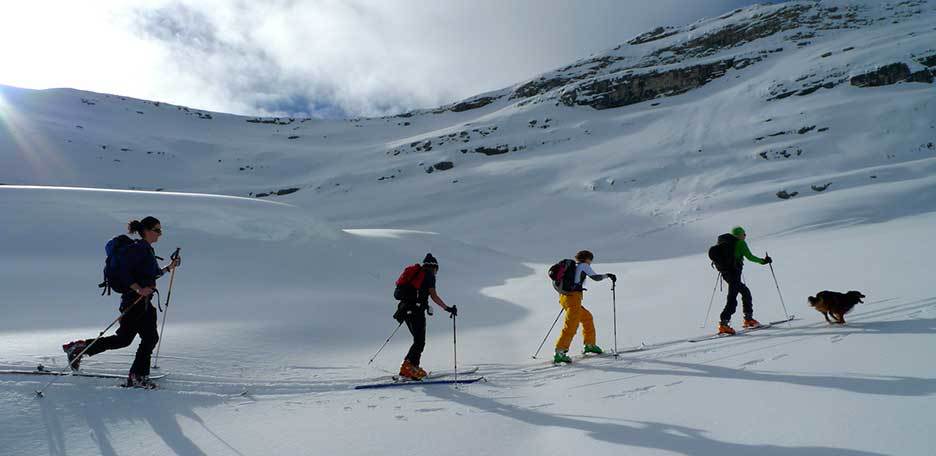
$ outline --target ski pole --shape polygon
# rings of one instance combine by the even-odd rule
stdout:
[[[169,285],[162,324],[159,333],[159,340],[152,367],[154,369],[159,369],[158,362],[159,354],[164,335],[164,330],[169,307],[176,268],[173,268],[172,272],[171,272]],[[169,258],[174,261],[179,257],[180,249],[178,246],[174,253]],[[180,261],[179,265],[181,265]]]
[[[565,309],[561,309],[554,322],[547,333],[543,340],[543,341],[537,350],[532,357],[534,359],[538,359],[536,358],[544,345],[549,336],[549,335],[554,328]]]
[[[453,373],[454,371],[454,379],[456,386],[458,381],[457,364],[457,331],[456,322],[457,318],[455,314],[451,314],[452,321],[453,325],[453,350],[454,368]]]
[[[613,356],[618,357],[617,349],[618,345],[617,340],[617,330],[616,307],[616,296],[615,292],[616,286],[616,281],[612,281],[612,294],[613,316],[613,324],[614,344],[614,348],[612,352]]]
[[[373,357],[369,360],[368,365],[371,365],[376,358],[379,354],[387,345],[403,324],[403,322],[400,322],[398,326],[391,334]]]
[[[710,313],[714,300],[714,298],[718,288],[720,278],[722,277],[720,271],[716,276],[716,280],[715,284],[706,315],[703,324],[700,328],[704,328],[708,324],[708,320]]]
[[[109,325],[103,330],[99,334],[96,338],[81,351],[77,357],[79,359],[96,343],[100,340],[106,332],[116,324],[138,303],[145,297],[141,295],[129,306]],[[44,391],[56,381],[60,377],[64,375],[67,370],[71,368],[71,362],[67,360],[67,365],[44,386],[35,392],[38,399],[44,397]]]
[[[771,262],[769,265],[778,293],[782,307],[784,311],[785,316],[789,319],[789,314],[785,305],[785,303],[775,274],[774,269]],[[764,254],[769,257],[769,254]]]

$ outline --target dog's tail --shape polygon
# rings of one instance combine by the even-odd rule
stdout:
[[[848,294],[853,295],[857,297],[857,299],[856,299],[858,303],[864,303],[863,298],[867,297],[862,293],[859,291],[853,290],[848,292]]]

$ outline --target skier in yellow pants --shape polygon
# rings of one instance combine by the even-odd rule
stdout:
[[[602,349],[596,345],[596,332],[592,314],[582,306],[584,280],[587,277],[599,282],[607,277],[616,283],[616,276],[612,274],[596,274],[591,267],[594,256],[592,252],[584,250],[577,253],[575,259],[574,278],[569,286],[559,286],[568,290],[556,289],[561,293],[560,302],[565,312],[565,319],[562,331],[556,343],[554,361],[556,363],[568,363],[572,361],[568,354],[568,350],[580,324],[583,330],[584,346],[584,353],[602,354]]]

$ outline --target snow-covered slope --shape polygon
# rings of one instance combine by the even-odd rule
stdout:
[[[343,227],[393,227],[468,232],[470,240],[535,257],[554,231],[534,228],[548,224],[562,231],[589,217],[582,234],[596,249],[617,246],[617,239],[643,239],[662,228],[689,238],[693,221],[714,216],[727,209],[782,202],[778,196],[796,195],[784,204],[828,194],[911,181],[925,186],[936,150],[935,91],[931,80],[936,58],[933,2],[913,2],[890,5],[873,2],[793,2],[748,8],[719,18],[636,38],[630,43],[513,87],[440,109],[387,118],[330,121],[301,119],[251,119],[114,96],[64,90],[36,92],[8,88],[1,90],[5,129],[0,130],[0,182],[219,193],[246,197],[274,193],[274,198],[314,210],[319,217]],[[697,252],[709,240],[707,236],[665,254]],[[839,223],[842,214],[822,214],[810,223]],[[620,258],[658,258],[654,252],[636,251]],[[923,197],[913,211],[932,209]],[[800,228],[783,222],[774,231]],[[861,78],[878,69],[877,78]]]
[[[663,27],[562,69],[445,107],[387,118],[337,120],[248,118],[153,102],[65,89],[33,91],[0,86],[0,252],[0,369],[63,365],[62,342],[95,334],[115,316],[116,298],[97,296],[103,245],[128,219],[156,214],[167,232],[157,252],[182,247],[185,262],[176,279],[160,363],[170,374],[156,392],[123,391],[100,379],[61,378],[40,402],[31,395],[46,379],[0,374],[0,446],[7,454],[263,454],[282,453],[613,454],[929,454],[936,445],[927,427],[936,390],[936,369],[924,361],[932,352],[936,300],[930,288],[936,184],[935,2],[803,1],[753,7],[681,27]],[[478,366],[489,383],[456,389],[417,387],[389,392],[356,392],[349,388],[397,368],[408,338],[402,329],[372,367],[366,362],[394,328],[392,282],[402,267],[431,250],[440,260],[439,294],[460,308],[458,357],[462,366]],[[553,368],[529,358],[560,309],[543,273],[547,263],[584,248],[596,251],[598,272],[616,272],[619,347],[663,343],[659,349]],[[715,237],[737,223],[747,227],[755,253],[771,252],[789,311],[801,317],[786,328],[694,345],[678,341],[709,331],[725,296],[719,292],[706,328],[700,328],[715,279],[704,253]],[[828,327],[805,298],[823,289],[859,289],[869,296],[842,327]],[[761,321],[784,316],[770,271],[750,264],[745,271]],[[431,319],[425,365],[439,370],[452,364],[451,321],[438,314]],[[590,285],[585,304],[595,314],[602,347],[613,346],[611,294],[607,282]],[[130,349],[88,358],[84,368],[124,373]]]

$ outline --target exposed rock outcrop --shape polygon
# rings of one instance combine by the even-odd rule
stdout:
[[[567,105],[587,105],[599,110],[625,106],[665,96],[672,96],[687,92],[722,76],[737,63],[734,58],[711,63],[666,71],[616,76],[582,84],[567,91],[560,96],[560,100]]]
[[[936,53],[928,56],[916,57],[916,61],[922,65],[929,67],[936,67]]]
[[[477,147],[475,150],[476,153],[481,153],[488,156],[505,154],[510,151],[509,145],[499,145],[495,147]]]
[[[801,15],[810,10],[810,6],[800,5],[792,5],[769,14],[758,17],[749,22],[745,22],[729,24],[713,32],[685,42],[658,50],[654,55],[661,56],[671,53],[675,56],[671,59],[665,57],[661,63],[667,63],[678,58],[710,56],[721,50],[734,47],[784,31],[799,27]]]
[[[300,190],[299,188],[292,187],[294,188],[288,188],[266,193],[259,193],[253,196],[257,198],[262,198],[272,196],[281,196],[291,194],[296,192]]]
[[[492,103],[498,99],[495,97],[482,97],[472,100],[464,101],[456,104],[449,109],[453,112],[462,112],[483,107],[488,105]]]
[[[678,30],[675,30],[671,27],[667,28],[663,27],[659,27],[649,32],[644,33],[627,42],[630,45],[639,45],[663,39],[674,35],[678,33]]]
[[[873,71],[867,73],[852,77],[850,81],[851,85],[858,87],[877,87],[891,85],[908,80],[911,76],[911,72],[909,66],[904,63],[895,63],[883,66]]]

